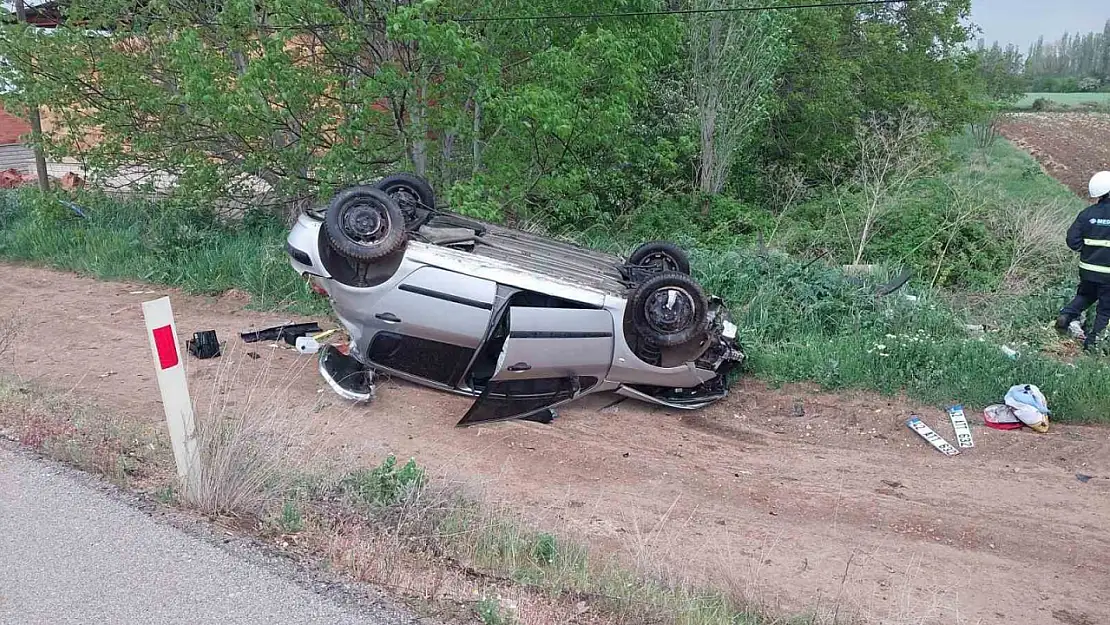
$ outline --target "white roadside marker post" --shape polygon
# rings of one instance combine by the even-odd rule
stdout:
[[[187,491],[197,488],[200,475],[200,464],[193,408],[188,388],[186,373],[183,365],[170,301],[168,296],[160,299],[143,303],[142,307],[153,358],[177,468],[177,472]]]

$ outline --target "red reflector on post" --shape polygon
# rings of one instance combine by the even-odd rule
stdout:
[[[152,330],[154,340],[158,356],[160,369],[165,370],[177,366],[179,362],[178,352],[172,327],[170,324],[162,327]]]

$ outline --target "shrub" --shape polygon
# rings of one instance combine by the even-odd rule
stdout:
[[[405,465],[398,467],[396,457],[390,454],[379,466],[372,469],[363,469],[351,473],[340,482],[340,488],[349,501],[365,507],[378,508],[385,508],[401,502],[426,484],[426,472],[417,465],[414,459],[410,459]]]
[[[1051,111],[1057,108],[1058,105],[1050,99],[1041,97],[1034,100],[1032,107],[1032,111],[1044,112]]]

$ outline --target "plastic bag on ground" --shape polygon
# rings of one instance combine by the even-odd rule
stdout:
[[[1047,406],[1047,400],[1039,388],[1034,385],[1019,385],[1011,388],[1005,398],[1005,404],[1012,409],[1013,413],[1022,423],[1038,432],[1043,433],[1047,432],[1049,428],[1049,418],[1050,412]]]

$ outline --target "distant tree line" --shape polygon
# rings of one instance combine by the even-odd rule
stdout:
[[[979,52],[986,71],[1000,77],[1008,76],[1010,80],[1019,82],[1025,91],[1036,92],[1092,92],[1110,89],[1110,20],[1102,31],[1083,34],[1065,33],[1059,40],[1047,41],[1043,36],[1030,46],[1024,56],[1016,46],[1010,45],[1004,48],[997,42],[989,48],[980,39]]]

